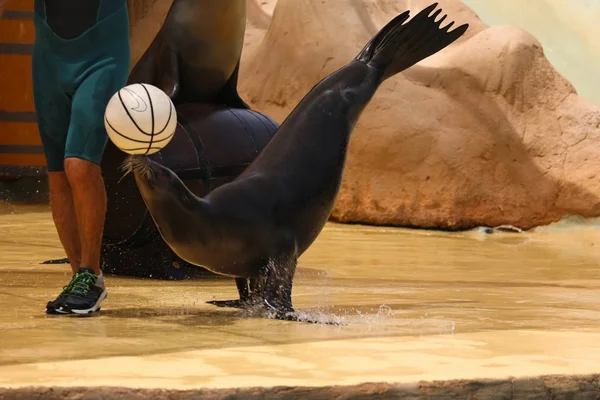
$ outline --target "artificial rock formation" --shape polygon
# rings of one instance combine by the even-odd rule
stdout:
[[[591,217],[600,214],[600,109],[578,97],[572,85],[553,68],[546,58],[539,42],[525,31],[509,26],[488,27],[468,8],[458,0],[440,0],[440,5],[457,24],[470,23],[470,30],[456,43],[383,84],[357,124],[349,150],[347,169],[332,218],[337,221],[433,228],[458,229],[481,225],[514,224],[522,229],[559,220],[563,215],[576,214]],[[240,92],[251,107],[282,121],[316,82],[352,59],[373,34],[394,16],[408,8],[414,14],[430,4],[428,0],[278,0],[268,30],[249,24],[252,41],[245,47],[240,78]]]

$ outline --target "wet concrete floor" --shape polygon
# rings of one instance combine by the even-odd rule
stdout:
[[[7,206],[0,206],[0,387],[38,385],[184,388],[295,385],[319,386],[376,382],[415,382],[421,380],[523,377],[547,374],[585,374],[600,373],[600,231],[592,224],[558,224],[535,232],[487,234],[477,231],[455,233],[328,224],[312,248],[301,259],[293,293],[295,308],[322,319],[344,322],[340,327],[254,318],[236,310],[213,307],[205,301],[237,297],[232,279],[209,278],[179,282],[106,277],[109,294],[100,316],[87,318],[46,316],[43,311],[47,301],[55,297],[69,278],[68,265],[40,265],[43,260],[64,257],[47,206]]]

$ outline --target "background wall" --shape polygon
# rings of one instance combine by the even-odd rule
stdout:
[[[462,0],[470,7],[489,25],[501,25],[510,24],[526,30],[542,43],[546,56],[558,71],[566,77],[574,85],[581,96],[600,105],[600,81],[598,77],[600,73],[600,25],[598,21],[600,14],[600,0]]]

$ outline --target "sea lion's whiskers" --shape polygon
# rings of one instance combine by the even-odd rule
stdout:
[[[129,156],[120,164],[119,169],[123,174],[117,183],[119,183],[128,175],[133,172],[133,167],[132,156]]]
[[[154,171],[148,166],[145,162],[141,168],[142,168],[141,174],[148,180],[152,178],[154,178]]]
[[[147,162],[146,158],[144,156],[130,155],[123,161],[120,167],[121,171],[124,173],[119,182],[129,174],[132,173],[139,175],[146,179],[153,177],[153,173]]]

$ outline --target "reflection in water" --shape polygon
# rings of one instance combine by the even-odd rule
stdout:
[[[591,223],[567,222],[525,233],[497,232],[489,235],[480,229],[452,233],[433,231],[366,227],[329,224],[314,245],[301,259],[293,291],[294,306],[300,311],[321,320],[344,322],[342,326],[320,325],[263,319],[235,309],[218,308],[205,303],[210,300],[226,300],[238,296],[232,279],[218,277],[179,282],[107,277],[109,296],[100,316],[90,318],[48,317],[43,314],[44,306],[69,279],[66,265],[39,265],[41,261],[63,256],[48,210],[22,208],[0,215],[0,328],[3,334],[0,364],[117,355],[150,354],[192,349],[291,343],[348,338],[398,336],[452,335],[457,333],[523,329],[562,330],[595,328],[600,317],[600,298],[597,294],[600,287],[600,231]]]

